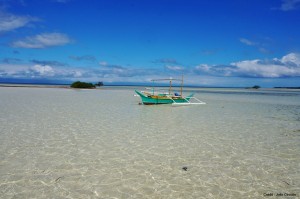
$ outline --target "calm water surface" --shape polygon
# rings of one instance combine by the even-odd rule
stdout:
[[[139,98],[134,96],[133,88],[118,87],[93,90],[78,90],[51,88],[0,88],[0,198],[265,198],[265,194],[270,193],[295,194],[291,198],[300,197],[300,92],[287,90],[281,91],[257,91],[241,89],[187,89],[196,92],[195,96],[206,102],[206,105],[177,107],[167,105],[147,106],[138,105]]]

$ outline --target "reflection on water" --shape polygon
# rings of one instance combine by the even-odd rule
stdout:
[[[0,139],[0,194],[5,198],[245,198],[261,198],[267,193],[295,193],[299,198],[300,176],[299,172],[300,130],[300,95],[261,95],[233,93],[229,95],[222,92],[197,91],[196,96],[207,103],[206,105],[182,107],[173,107],[168,105],[150,106],[138,106],[139,98],[134,97],[133,89],[124,88],[120,89],[79,90],[40,88],[0,88],[0,124],[1,128]]]

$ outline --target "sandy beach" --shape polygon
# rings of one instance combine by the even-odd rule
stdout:
[[[206,102],[206,105],[178,107],[168,105],[148,106],[139,105],[140,98],[134,96],[134,87],[107,87],[89,90],[66,89],[55,87],[31,87],[27,85],[20,87],[1,85],[0,92],[0,198],[272,198],[281,193],[283,198],[298,198],[300,193],[299,153],[300,149],[300,92],[296,90],[282,89],[278,90],[274,89],[256,91],[244,89],[187,88],[185,93],[194,92],[196,97]]]

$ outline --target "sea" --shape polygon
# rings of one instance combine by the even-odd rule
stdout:
[[[50,87],[52,88],[23,86],[24,87],[0,87],[0,198],[10,199],[43,198],[85,198],[99,198],[103,199],[122,198],[162,198],[206,199],[215,198],[300,198],[300,90],[284,89],[204,88],[185,88],[183,94],[195,93],[195,97],[207,103],[203,105],[180,106],[164,105],[140,105],[140,99],[134,93],[135,88],[142,91],[143,87],[106,86],[96,89],[86,90]]]

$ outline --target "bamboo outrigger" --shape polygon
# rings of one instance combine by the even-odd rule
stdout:
[[[142,103],[142,104],[147,105],[165,104],[180,105],[195,105],[206,104],[206,103],[196,98],[193,93],[186,97],[184,97],[182,93],[183,85],[183,77],[182,75],[182,79],[171,79],[173,78],[165,79],[156,79],[150,80],[154,83],[156,81],[169,81],[170,85],[167,93],[159,93],[154,91],[154,85],[152,88],[152,92],[140,91],[135,90],[136,93],[141,97]],[[172,81],[181,81],[180,94],[172,92]],[[192,103],[191,99],[192,100],[194,101]]]

